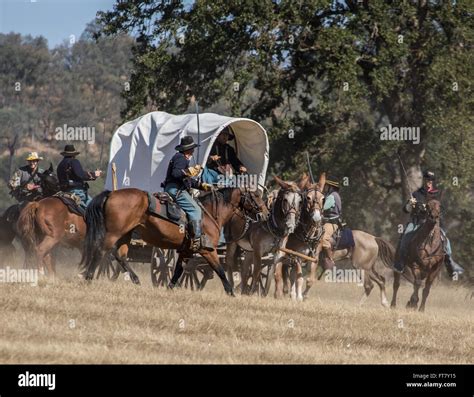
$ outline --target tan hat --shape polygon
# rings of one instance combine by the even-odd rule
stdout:
[[[43,160],[43,158],[39,156],[37,152],[30,152],[26,158],[26,161],[32,161],[37,160],[35,161]]]

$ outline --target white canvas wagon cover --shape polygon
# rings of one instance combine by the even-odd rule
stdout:
[[[111,141],[109,163],[105,188],[112,190],[112,174],[110,170],[110,163],[116,163],[118,188],[133,187],[149,191],[158,191],[162,190],[160,186],[165,178],[169,161],[176,152],[175,148],[183,136],[191,135],[196,143],[198,139],[197,114],[174,115],[164,112],[159,111],[149,113],[123,125],[114,133]],[[215,140],[224,127],[230,126],[235,135],[235,140],[229,142],[236,150],[238,157],[247,168],[249,174],[258,174],[258,183],[264,185],[269,156],[269,148],[267,135],[265,129],[258,123],[250,119],[229,117],[211,113],[204,113],[199,115],[200,137],[201,148],[195,150],[191,165],[198,163],[205,165],[208,155]]]

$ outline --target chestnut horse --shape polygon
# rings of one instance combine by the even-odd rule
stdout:
[[[405,270],[410,269],[413,279],[414,291],[406,306],[408,308],[417,309],[419,299],[418,294],[423,280],[426,279],[422,295],[422,301],[418,311],[424,311],[426,302],[428,296],[433,282],[438,275],[442,267],[444,261],[445,255],[440,225],[441,205],[439,201],[435,199],[429,199],[426,204],[426,217],[424,223],[415,232],[407,247],[407,254],[405,262]],[[397,294],[400,284],[400,274],[394,271],[393,296],[391,306],[396,307]]]
[[[18,204],[11,207],[6,211],[4,217],[9,218],[1,221],[5,224],[5,230],[1,233],[3,241],[3,236],[7,236],[11,243],[15,236],[18,237],[25,251],[25,260],[24,267],[29,267],[31,262],[35,262],[35,250],[37,242],[35,236],[35,225],[33,224],[26,226],[24,222],[25,215],[29,212],[29,208],[36,208],[41,200],[22,204]],[[50,164],[50,167],[43,172],[38,174],[41,180],[40,184],[43,190],[43,197],[48,197],[53,195],[59,191],[59,186],[57,178],[54,172],[52,164]]]
[[[84,239],[86,227],[83,217],[71,212],[59,197],[47,197],[37,201],[29,203],[21,210],[16,226],[19,236],[26,251],[32,256],[40,273],[44,274],[45,264],[47,271],[47,275],[54,278],[55,276],[55,264],[52,255],[52,250],[60,244],[69,248],[74,248],[81,249],[82,243]],[[47,195],[51,195],[59,191],[57,179],[53,172],[51,164],[48,176],[41,176],[44,183],[45,192],[52,193]]]
[[[18,231],[24,245],[34,252],[35,262],[40,273],[44,275],[44,268],[46,264],[47,275],[54,278],[56,273],[54,260],[51,254],[53,249],[60,244],[69,248],[76,248],[80,250],[85,236],[86,227],[83,217],[69,211],[68,207],[58,197],[48,197],[36,202],[29,203],[21,212],[17,224]]]
[[[137,230],[145,242],[155,247],[181,250],[170,286],[174,286],[182,272],[182,261],[184,256],[189,254],[184,246],[185,236],[184,230],[174,223],[148,212],[149,202],[147,193],[133,187],[112,192],[105,191],[95,197],[87,208],[86,217],[87,230],[83,253],[82,263],[86,280],[92,279],[96,269],[104,266],[104,256],[111,250],[116,250],[118,260],[129,272],[132,279],[136,276],[126,261],[128,250],[128,245],[133,231]],[[212,192],[204,196],[200,201],[204,210],[202,224],[203,230],[215,247],[217,247],[221,229],[238,210],[259,214],[266,208],[263,200],[254,192],[238,188],[225,188],[218,191]],[[212,251],[201,250],[199,254],[205,259],[220,278],[226,293],[233,296],[233,292],[220,263],[216,250]]]

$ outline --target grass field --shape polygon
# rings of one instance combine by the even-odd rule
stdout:
[[[0,363],[374,363],[474,363],[474,300],[467,299],[468,290],[440,284],[433,288],[424,314],[405,310],[404,306],[411,292],[410,285],[401,285],[399,297],[399,308],[395,310],[385,309],[379,304],[379,295],[376,287],[363,307],[357,305],[363,289],[355,284],[333,284],[320,281],[313,288],[307,301],[299,304],[288,299],[277,301],[270,297],[238,297],[233,299],[224,295],[219,281],[211,280],[204,292],[193,292],[185,290],[169,291],[151,287],[148,265],[137,264],[136,268],[143,282],[143,286],[135,286],[121,279],[116,282],[96,281],[89,285],[74,278],[75,268],[71,266],[59,268],[59,279],[54,283],[40,283],[38,287],[16,284],[0,284]],[[387,292],[391,299],[391,285]]]

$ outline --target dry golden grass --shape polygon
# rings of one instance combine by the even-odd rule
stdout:
[[[395,310],[385,309],[379,304],[379,296],[376,286],[364,307],[357,306],[363,288],[354,285],[317,282],[306,302],[296,303],[286,299],[277,301],[272,298],[246,297],[230,298],[224,295],[220,283],[213,279],[203,293],[184,290],[172,291],[152,288],[147,265],[136,265],[144,285],[135,286],[123,280],[116,282],[98,281],[88,285],[74,279],[71,268],[59,271],[62,276],[56,283],[33,287],[25,285],[2,284],[0,294],[0,363],[365,363],[474,363],[474,319],[471,300],[466,300],[467,290],[439,285],[433,289],[424,314],[405,310],[404,306],[411,292],[410,286],[402,285],[399,298],[399,308]]]

